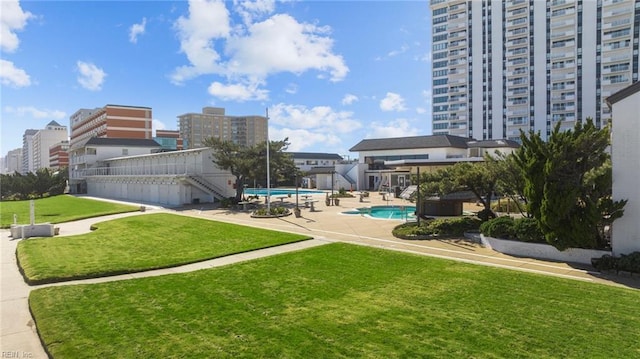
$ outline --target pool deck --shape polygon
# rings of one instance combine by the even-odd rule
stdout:
[[[387,198],[383,200],[381,195],[376,192],[371,192],[369,197],[360,202],[358,192],[353,192],[354,198],[340,198],[339,206],[326,206],[324,201],[326,194],[316,194],[311,197],[319,201],[313,212],[304,207],[303,201],[299,199],[299,206],[302,210],[301,218],[297,218],[293,215],[276,219],[261,219],[251,218],[249,213],[222,209],[195,208],[182,212],[182,214],[221,221],[308,235],[318,239],[364,245],[478,264],[549,275],[590,282],[634,288],[640,288],[640,276],[628,277],[616,275],[607,275],[597,272],[590,266],[518,257],[503,254],[464,239],[432,240],[404,240],[394,237],[391,233],[393,228],[404,221],[371,218],[366,216],[344,215],[343,212],[369,206],[384,205],[405,205],[410,206],[415,204],[400,198]],[[464,211],[478,211],[482,208],[471,203],[465,205]],[[284,206],[295,207],[295,196],[284,201]],[[280,201],[272,199],[272,205],[280,205]]]

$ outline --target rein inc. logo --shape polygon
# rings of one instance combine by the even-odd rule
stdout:
[[[0,358],[14,358],[12,359],[21,358],[33,358],[33,353],[29,352],[19,351],[4,351],[0,352]]]

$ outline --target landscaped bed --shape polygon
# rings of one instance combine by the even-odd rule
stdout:
[[[42,283],[119,274],[175,266],[257,249],[309,239],[307,236],[267,230],[165,213],[159,213],[131,217],[102,222],[95,225],[96,230],[90,233],[76,236],[32,239],[21,241],[18,245],[17,252],[19,263],[29,283]]]
[[[507,270],[340,243],[315,248],[198,272],[98,284],[55,287],[34,290],[30,296],[30,306],[43,341],[54,358],[202,357],[236,358],[241,357],[334,358],[372,357],[495,358],[636,358],[640,350],[640,318],[637,314],[640,291]]]

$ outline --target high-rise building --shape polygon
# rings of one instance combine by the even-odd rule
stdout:
[[[16,172],[20,172],[22,168],[22,148],[18,148],[9,151],[6,156],[3,160],[3,164],[2,173],[7,174],[13,174]]]
[[[632,0],[555,0],[551,1],[523,0],[491,1],[431,0],[432,30],[432,94],[433,134],[448,134],[481,139],[506,139],[519,140],[519,132],[533,130],[546,137],[559,121],[563,129],[573,128],[576,122],[591,117],[597,125],[605,125],[611,113],[605,102],[606,97],[638,80],[640,11],[640,2]]]
[[[55,121],[51,121],[45,128],[37,131],[32,138],[32,153],[31,153],[33,160],[33,171],[37,170],[41,168],[50,168],[50,154],[49,150],[52,145],[59,143],[63,141],[68,141],[68,132],[67,127],[61,125]]]
[[[64,140],[50,146],[49,149],[49,167],[53,169],[58,169],[68,167],[69,163],[69,158],[68,154],[69,146],[69,140]]]
[[[152,109],[148,107],[129,106],[115,105],[109,104],[101,108],[92,109],[80,109],[70,117],[71,134],[70,139],[70,150],[73,151],[78,148],[83,146],[92,137],[109,138],[146,139],[152,139]]]
[[[250,146],[267,141],[267,118],[263,116],[251,115],[253,116],[235,116],[225,115],[225,108],[209,107],[204,107],[202,113],[189,113],[178,116],[179,129],[180,135],[184,142],[184,149],[191,149],[203,147],[203,142],[208,138],[217,138],[224,141],[230,141],[245,146]]]
[[[26,129],[23,135],[22,160],[22,165],[20,171],[21,174],[25,174],[29,172],[34,172],[35,170],[33,160],[33,137],[38,131],[34,129]]]

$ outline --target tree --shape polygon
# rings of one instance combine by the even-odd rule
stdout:
[[[30,172],[25,175],[16,172],[10,175],[4,174],[0,176],[0,192],[3,200],[9,199],[18,200],[22,200],[32,198],[39,198],[63,194],[66,188],[68,177],[68,172],[67,168],[63,168],[57,171],[47,168],[41,168],[34,173]]]
[[[236,192],[235,199],[236,203],[242,200],[244,189],[244,183],[250,179],[257,179],[266,178],[266,142],[261,143],[253,146],[243,146],[230,141],[225,141],[215,138],[209,138],[204,141],[204,145],[213,149],[214,153],[212,160],[219,168],[230,171],[232,175],[236,177],[235,184]],[[270,168],[271,176],[277,179],[285,174],[289,174],[295,176],[296,171],[294,162],[290,155],[284,152],[287,148],[289,143],[286,137],[283,141],[273,141],[269,142]]]
[[[516,155],[512,153],[506,154],[499,152],[494,155],[496,156],[487,155],[488,160],[494,161],[497,168],[498,178],[497,176],[496,190],[498,193],[511,199],[518,209],[521,215],[525,217],[531,217],[527,210],[527,198],[525,195],[525,183],[522,172],[516,162]]]
[[[498,175],[498,169],[497,162],[490,159],[486,158],[484,162],[475,163],[465,162],[459,162],[451,166],[443,168],[435,172],[427,173],[423,174],[421,180],[421,193],[444,195],[457,192],[470,191],[475,195],[477,199],[485,208],[479,216],[484,220],[495,218],[495,214],[491,208],[491,203],[496,186]]]
[[[538,222],[547,242],[562,250],[570,247],[601,248],[606,244],[604,228],[614,220],[620,217],[626,201],[611,201],[611,172],[607,165],[609,158],[607,151],[610,136],[608,126],[601,130],[596,127],[590,118],[583,124],[578,121],[573,130],[560,131],[560,122],[556,125],[547,142],[543,141],[539,134],[530,131],[528,136],[521,132],[522,147],[516,152],[515,161],[522,171],[525,184],[524,192],[527,199],[529,212]]]

